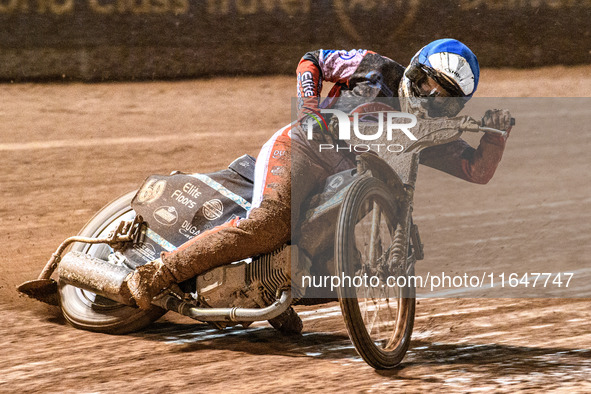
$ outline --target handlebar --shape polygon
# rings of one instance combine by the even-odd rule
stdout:
[[[506,137],[507,133],[506,131],[488,127],[480,126],[479,125],[478,131],[487,133],[499,134],[503,136],[504,137]]]
[[[508,136],[506,131],[480,125],[476,126],[477,125],[469,125],[472,127],[467,127],[463,130],[465,131],[476,132],[481,132],[498,134],[504,137]],[[512,126],[516,124],[515,118],[511,118],[510,123],[511,127]]]

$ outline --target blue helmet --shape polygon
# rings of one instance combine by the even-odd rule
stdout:
[[[442,77],[446,77],[450,79],[452,83],[459,87],[462,95],[466,97],[471,97],[476,90],[478,85],[480,70],[478,61],[475,55],[466,45],[455,39],[442,39],[431,42],[421,49],[415,56],[418,63],[433,69]]]
[[[429,108],[437,116],[454,116],[461,111],[466,101],[470,99],[477,89],[480,71],[478,60],[472,51],[464,44],[457,40],[447,38],[434,41],[425,46],[415,54],[405,71],[401,86],[401,97],[423,97],[419,88],[426,77],[430,77],[434,80],[453,97],[462,99],[446,99],[443,105],[439,103],[440,107],[444,106],[448,108]],[[422,104],[425,108],[429,105],[426,99]]]

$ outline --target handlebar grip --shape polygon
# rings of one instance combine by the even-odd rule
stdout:
[[[516,119],[512,117],[511,116],[510,122],[510,126],[512,126],[516,125]],[[484,125],[484,118],[478,123],[482,126]]]

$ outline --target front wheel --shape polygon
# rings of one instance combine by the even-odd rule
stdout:
[[[64,283],[59,282],[59,292],[61,308],[65,319],[74,327],[91,331],[115,334],[123,334],[139,330],[147,326],[162,316],[166,311],[158,307],[153,307],[145,311],[137,308],[124,305],[87,291]],[[84,226],[79,235],[87,237],[104,237],[122,221],[134,220],[135,214],[130,205],[135,192],[131,192],[120,197],[106,206],[100,211]],[[70,250],[88,254],[94,257],[106,260],[112,250],[107,244],[98,244],[92,245],[80,243],[75,243]]]
[[[402,360],[409,346],[414,322],[415,306],[414,289],[395,279],[400,276],[407,277],[414,275],[414,264],[401,263],[398,267],[393,267],[391,262],[397,226],[399,228],[397,207],[392,203],[394,199],[386,185],[378,179],[370,177],[361,177],[351,185],[342,203],[336,230],[335,251],[337,276],[341,278],[351,278],[351,284],[337,288],[342,312],[349,336],[360,356],[371,366],[376,369],[390,369],[396,367]],[[397,287],[398,283],[405,287]]]

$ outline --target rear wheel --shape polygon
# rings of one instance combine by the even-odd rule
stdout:
[[[396,229],[399,224],[397,218],[397,210],[392,202],[394,198],[384,183],[372,177],[363,177],[355,181],[350,187],[343,201],[337,226],[335,249],[337,277],[366,278],[337,289],[343,315],[349,335],[358,353],[368,364],[377,369],[390,369],[396,367],[402,360],[409,346],[413,327],[415,310],[414,287],[400,287],[396,285],[406,286],[403,280],[391,280],[402,276],[406,280],[409,275],[414,275],[414,264],[405,261],[394,267],[388,263],[392,258]]]
[[[63,314],[68,322],[76,328],[99,332],[115,334],[123,334],[139,330],[147,326],[167,312],[157,306],[145,311],[137,308],[124,305],[95,294],[89,291],[59,282],[59,289],[60,303]],[[89,237],[102,237],[115,228],[123,220],[133,220],[135,214],[130,205],[135,192],[131,192],[124,195],[107,205],[100,211],[84,226],[79,235]],[[106,244],[91,245],[80,243],[75,243],[70,250],[85,253],[97,258],[106,260],[108,255],[114,251]]]

